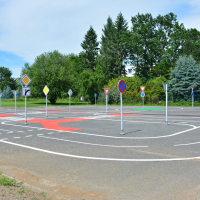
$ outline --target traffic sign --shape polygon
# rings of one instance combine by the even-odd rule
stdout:
[[[109,92],[109,88],[104,88],[105,93],[107,96]]]
[[[21,81],[25,86],[28,86],[32,80],[30,78],[26,73],[22,78]]]
[[[120,80],[118,83],[118,89],[120,93],[124,93],[126,90],[126,82],[124,80]]]
[[[141,94],[141,97],[145,97],[145,93],[143,91]]]
[[[192,93],[192,97],[194,95],[193,91]]]
[[[168,89],[169,83],[163,82],[163,86],[165,93],[166,91],[166,84]]]
[[[16,96],[18,96],[18,91],[19,90],[12,90],[14,97],[15,95],[15,91],[16,91]]]
[[[95,92],[94,96],[97,97],[97,94]]]
[[[145,89],[145,86],[141,86],[140,88],[143,93]]]
[[[46,85],[43,90],[44,94],[47,95],[49,91],[49,89]]]
[[[69,89],[68,94],[70,97],[72,94],[73,93],[71,89]]]
[[[22,96],[30,96],[31,95],[30,91],[30,87],[22,87]]]

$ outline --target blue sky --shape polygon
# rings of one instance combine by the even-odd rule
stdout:
[[[100,40],[103,26],[109,16],[114,20],[115,20],[120,11],[128,22],[131,27],[131,17],[136,15],[138,13],[150,13],[155,17],[160,14],[164,15],[172,12],[177,15],[177,18],[179,22],[184,24],[186,28],[196,28],[200,30],[200,0],[161,0],[163,1],[151,0],[147,1],[143,0],[138,1],[134,0],[58,0],[54,1],[44,0],[0,0],[0,65],[9,68],[13,73],[13,77],[18,78],[20,75],[21,69],[24,65],[25,62],[32,64],[37,56],[45,52],[57,50],[64,54],[74,53],[77,54],[82,50],[80,45],[91,24],[98,35],[98,40]]]

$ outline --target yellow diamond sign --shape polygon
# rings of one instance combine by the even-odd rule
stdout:
[[[44,94],[47,95],[49,91],[49,89],[46,85],[43,90]]]
[[[25,74],[21,80],[22,83],[26,86],[28,86],[31,81],[30,77],[26,74]]]

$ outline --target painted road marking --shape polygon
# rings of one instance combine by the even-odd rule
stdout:
[[[173,145],[176,146],[187,146],[196,144],[200,144],[200,142],[196,142],[194,143],[182,144]]]
[[[28,137],[32,137],[32,135],[27,135],[29,136],[25,136]]]
[[[101,135],[86,133],[77,132],[73,131],[62,131],[53,129],[55,131],[60,132],[66,132],[78,134],[83,135],[85,135],[99,137],[111,138],[120,139],[154,139],[170,137],[174,136],[187,132],[200,128],[200,127],[194,126],[195,125],[185,124],[178,123],[174,124],[174,125],[178,124],[176,125],[183,125],[192,126],[193,128],[185,130],[185,131],[178,132],[173,134],[161,136],[149,137],[126,137],[122,136],[124,137],[115,136]],[[4,122],[1,123],[4,124],[14,126],[16,126],[30,128],[38,128],[36,127],[32,127],[28,126],[20,125],[7,124]],[[137,122],[148,123],[157,123],[155,122],[150,122],[138,121]],[[47,130],[53,130],[51,129],[45,128]],[[127,121],[130,122],[136,122],[136,121]],[[112,120],[115,121],[120,121],[118,120]],[[128,120],[123,120],[126,121]],[[165,123],[160,123],[163,124]]]
[[[128,147],[129,148],[135,148],[142,147],[143,149],[143,147],[147,148],[149,146],[122,146],[108,145],[97,144],[91,143],[86,143],[77,141],[69,140],[62,139],[58,138],[55,138],[43,136],[37,135],[40,137],[50,139],[61,141],[63,141],[75,143],[88,145],[95,146],[110,147],[126,148]]]
[[[12,138],[18,139],[22,138],[20,137],[14,137]]]
[[[172,161],[184,161],[189,160],[200,159],[200,157],[183,157],[177,158],[159,159],[130,159],[112,158],[107,158],[95,157],[81,156],[69,154],[61,153],[48,150],[38,148],[30,146],[24,145],[19,144],[2,140],[0,140],[0,142],[8,144],[25,148],[30,149],[37,151],[38,151],[55,155],[63,156],[67,157],[76,158],[86,159],[93,160],[112,161],[116,161],[133,162],[155,162]]]
[[[53,134],[55,132],[48,132],[50,133],[46,133],[49,134]]]

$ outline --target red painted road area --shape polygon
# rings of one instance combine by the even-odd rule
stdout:
[[[0,117],[9,117],[11,115],[16,115],[14,114],[0,114]]]
[[[59,130],[64,131],[71,131],[80,130],[83,128],[77,128],[67,127],[63,127],[58,124],[61,123],[73,122],[80,121],[89,120],[91,119],[79,118],[73,118],[69,119],[55,120],[38,119],[33,119],[27,120],[27,122],[36,123],[41,123],[45,129]],[[24,120],[19,120],[22,121],[26,121]]]

